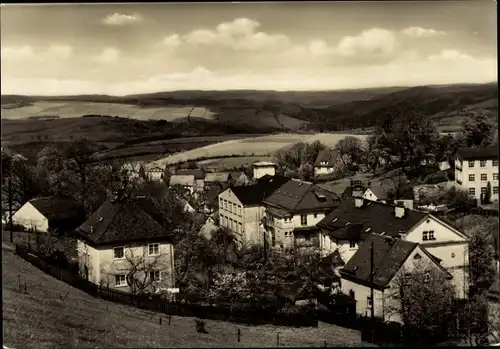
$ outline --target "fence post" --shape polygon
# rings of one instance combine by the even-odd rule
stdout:
[[[280,345],[280,340],[279,336],[280,334],[281,333],[277,332],[277,347],[281,346]]]
[[[238,333],[237,336],[238,334],[237,340],[238,338],[238,342],[240,342],[240,329],[238,329]]]
[[[168,323],[169,327],[171,323],[171,319],[172,317],[173,316],[169,315],[169,319]]]

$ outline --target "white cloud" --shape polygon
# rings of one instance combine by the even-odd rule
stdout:
[[[389,30],[378,28],[374,28],[362,31],[358,36],[347,36],[342,39],[341,40],[336,47],[336,53],[342,56],[353,56],[361,54],[390,55],[394,53],[398,45],[398,42],[393,32]]]
[[[73,47],[68,45],[51,45],[46,52],[46,55],[50,57],[66,59],[70,58],[73,52]]]
[[[117,60],[119,56],[119,51],[114,48],[108,47],[104,49],[102,53],[98,55],[93,57],[93,60],[100,63],[111,63],[117,61]]]
[[[103,25],[119,26],[141,22],[144,19],[141,15],[137,13],[131,14],[113,13],[105,17],[102,21]]]
[[[7,47],[1,48],[1,59],[4,60],[20,60],[30,58],[34,56],[34,51],[32,47],[30,46],[24,46],[22,47]]]
[[[438,54],[429,56],[429,60],[434,61],[438,60],[453,61],[470,61],[475,59],[471,56],[467,54],[460,52],[456,50],[448,49],[444,49]]]
[[[434,29],[427,29],[425,28],[412,26],[402,30],[402,33],[413,38],[419,38],[428,37],[441,36],[446,35],[446,32],[442,31],[438,31]]]
[[[182,43],[182,42],[178,34],[173,34],[171,35],[166,37],[162,40],[162,44],[167,47],[171,48],[175,48],[181,45]]]
[[[256,33],[256,29],[260,27],[262,23],[246,18],[239,18],[229,22],[225,22],[218,25],[215,30],[203,29],[199,29],[191,32],[184,36],[184,41],[188,44],[196,46],[201,45],[218,45],[228,47],[236,50],[249,51],[274,50],[279,50],[288,47],[291,43],[287,36],[280,34],[270,34],[260,31]]]

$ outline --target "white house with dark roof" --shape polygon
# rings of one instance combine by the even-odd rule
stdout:
[[[456,153],[455,166],[455,184],[460,187],[468,191],[469,195],[474,198],[480,203],[482,198],[487,192],[489,182],[491,187],[491,201],[498,201],[499,197],[499,184],[498,177],[499,173],[498,156],[498,147],[490,147],[488,148],[459,148]]]
[[[277,166],[275,163],[266,161],[259,161],[261,162],[256,162],[252,164],[253,172],[253,177],[254,179],[258,179],[265,176],[266,175],[273,176],[276,174],[276,170]]]
[[[319,247],[320,243],[318,234],[319,230],[316,226],[330,211],[340,204],[340,199],[335,195],[311,183],[298,180],[292,179],[281,186],[273,193],[263,201],[266,212],[266,229],[271,236],[272,246],[283,248],[302,247]]]
[[[328,253],[338,249],[345,261],[349,261],[355,253],[368,234],[374,233],[421,244],[433,256],[440,260],[440,264],[451,274],[459,297],[467,297],[469,285],[468,268],[469,264],[468,247],[468,239],[464,234],[432,215],[426,212],[409,209],[403,206],[397,206],[366,200],[359,196],[350,200],[346,200],[316,225],[320,228],[323,242],[322,246]]]
[[[349,295],[356,301],[356,313],[361,315],[370,316],[372,307],[374,315],[387,321],[402,322],[401,316],[397,310],[397,303],[392,296],[394,290],[397,286],[397,278],[402,274],[416,271],[424,273],[434,271],[442,274],[446,278],[452,281],[452,276],[421,244],[378,234],[369,234],[354,255],[340,271],[342,293]],[[371,252],[373,247],[373,266],[371,266]],[[371,288],[373,288],[373,300],[371,296]],[[373,278],[369,275],[374,271]]]
[[[35,230],[39,232],[46,232],[50,229],[59,229],[71,231],[83,222],[84,216],[83,206],[71,199],[53,196],[51,197],[46,197],[33,199],[27,202],[13,214],[12,219],[14,224],[22,226],[28,230]]]
[[[321,175],[325,175],[333,173],[344,165],[343,164],[340,154],[339,150],[320,150],[314,164],[314,175],[316,176]]]
[[[78,236],[77,247],[80,272],[82,276],[94,283],[116,288],[125,291],[131,291],[131,270],[140,269],[136,278],[147,282],[147,289],[153,292],[166,289],[175,285],[174,266],[174,251],[170,233],[164,226],[162,222],[161,213],[152,199],[141,197],[133,198],[126,197],[106,202],[83,223],[76,231]]]
[[[163,179],[164,173],[164,169],[163,169],[160,167],[153,167],[149,169],[148,169],[146,173],[146,174],[150,180],[156,181],[160,181]]]

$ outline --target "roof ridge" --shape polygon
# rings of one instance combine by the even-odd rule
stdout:
[[[305,198],[308,193],[310,192],[314,185],[311,183],[305,182],[306,184],[310,184],[310,186],[307,190],[302,196],[301,198],[298,202],[293,208],[292,210],[295,210]]]

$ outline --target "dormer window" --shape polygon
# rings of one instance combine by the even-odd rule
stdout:
[[[420,254],[416,253],[413,258],[416,260],[418,260],[422,258]]]

